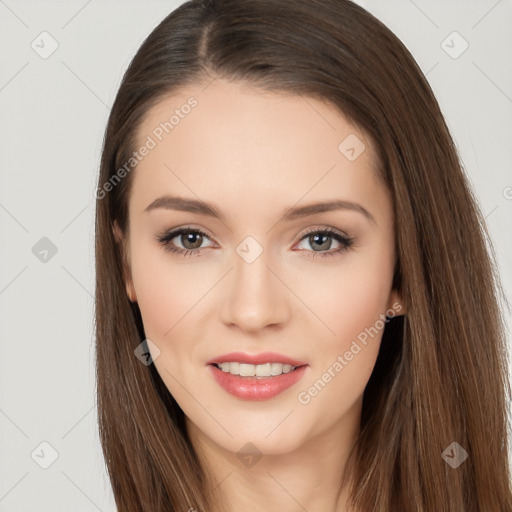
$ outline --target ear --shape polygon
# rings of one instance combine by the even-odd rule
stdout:
[[[136,296],[134,287],[133,282],[131,277],[130,264],[128,252],[125,239],[121,229],[118,224],[117,220],[114,220],[113,233],[122,255],[122,259],[123,277],[125,281],[126,291],[130,302],[136,302]]]
[[[393,316],[397,316],[406,315],[407,311],[400,292],[394,288],[390,294],[388,302],[388,311],[395,311]]]

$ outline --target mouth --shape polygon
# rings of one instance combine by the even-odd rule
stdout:
[[[217,384],[232,396],[245,401],[259,401],[268,400],[275,397],[294,385],[302,378],[310,366],[306,364],[298,366],[279,363],[267,363],[256,365],[228,361],[220,363],[211,363],[207,366]]]
[[[254,364],[226,361],[227,362],[216,363],[212,363],[213,366],[225,373],[247,379],[255,379],[260,380],[273,378],[296,371],[297,369],[307,365],[303,364],[297,366],[275,362],[270,362],[262,364]]]

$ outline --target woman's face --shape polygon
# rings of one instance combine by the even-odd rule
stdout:
[[[126,246],[131,277],[127,283],[128,296],[138,303],[156,369],[197,433],[234,453],[250,441],[263,453],[287,453],[322,433],[353,429],[359,418],[362,396],[376,360],[386,315],[392,316],[400,311],[399,295],[391,289],[395,261],[392,205],[389,194],[376,177],[377,160],[370,140],[331,106],[309,97],[277,95],[219,79],[207,86],[191,86],[159,103],[149,112],[138,133],[138,166],[133,172],[133,185],[129,201],[130,231]],[[298,368],[281,375],[267,376],[289,370],[282,358],[291,358]],[[249,357],[268,352],[258,361]],[[261,378],[250,377],[255,370]]]

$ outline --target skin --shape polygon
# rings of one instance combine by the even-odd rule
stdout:
[[[126,244],[129,272],[126,287],[130,300],[139,302],[146,335],[161,351],[153,361],[167,387],[187,416],[187,430],[204,463],[208,466],[232,510],[257,511],[307,510],[346,511],[348,474],[339,494],[347,453],[358,435],[363,393],[376,361],[382,334],[382,328],[362,348],[306,405],[299,402],[297,393],[307,391],[349,348],[358,335],[378,321],[391,308],[404,315],[400,296],[391,286],[395,261],[393,208],[390,195],[376,176],[377,158],[369,138],[329,104],[310,98],[272,93],[218,78],[207,87],[195,84],[171,95],[150,110],[138,132],[140,143],[192,95],[199,103],[137,166],[129,201],[130,230],[128,239],[115,227],[116,236]],[[273,351],[305,361],[309,366],[303,378],[280,395],[265,401],[246,401],[230,395],[213,380],[205,361],[233,350],[254,353]],[[212,202],[226,215],[224,221],[196,213],[159,208],[145,213],[144,208],[164,194]],[[329,211],[286,222],[281,219],[288,208],[338,198],[360,204],[371,213],[375,223],[353,209]],[[201,229],[209,236],[188,243],[185,235],[172,238],[176,247],[201,247],[190,257],[167,252],[157,238],[163,232],[182,227]],[[318,247],[304,232],[332,228],[353,239],[353,245],[341,253],[320,257],[342,246],[334,237]],[[350,134],[355,134],[367,147],[354,162],[347,159],[337,146]],[[248,235],[256,239],[264,252],[249,264],[235,250]],[[250,441],[263,456],[249,468],[236,455]]]

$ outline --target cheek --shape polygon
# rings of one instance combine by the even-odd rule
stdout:
[[[199,269],[191,270],[192,266],[177,264],[172,255],[159,248],[137,252],[137,248],[132,254],[132,278],[143,320],[146,336],[162,340],[171,339],[180,328],[182,323],[187,324],[186,316],[193,313],[193,308],[207,292],[211,285],[211,277],[204,276]]]
[[[320,317],[329,329],[323,329],[323,337],[329,347],[337,348],[341,350],[346,349],[355,338],[366,329],[376,325],[382,327],[379,318],[386,311],[391,290],[393,264],[393,260],[376,251],[363,256],[356,255],[340,264],[339,268],[331,269],[324,279],[317,281],[318,285],[310,288],[308,303],[313,311]]]
[[[301,403],[307,402],[308,397],[315,400],[315,407],[327,407],[334,418],[347,408],[362,394],[375,365],[380,346],[383,330],[386,324],[385,317],[392,283],[393,255],[379,250],[375,247],[375,251],[367,251],[363,257],[362,253],[341,263],[338,269],[331,269],[321,280],[317,280],[317,286],[311,287],[308,304],[325,325],[318,323],[318,327],[315,345],[319,349],[309,378],[302,390],[308,394]],[[306,388],[310,386],[314,386],[310,395]],[[337,408],[332,409],[333,402],[337,404]]]
[[[190,383],[187,384],[187,363],[197,359],[197,347],[194,342],[197,326],[197,322],[194,316],[198,310],[196,306],[201,305],[201,299],[211,287],[211,275],[208,279],[198,271],[192,271],[192,266],[182,266],[172,260],[172,256],[163,251],[153,250],[132,253],[132,279],[136,291],[138,305],[141,313],[145,334],[159,349],[158,355],[152,354],[155,367],[175,399],[181,404],[187,404],[190,398],[179,383],[185,383],[187,389],[192,389]]]
[[[372,277],[370,272],[347,276],[334,279],[330,284],[330,300],[325,312],[325,321],[335,333],[331,338],[329,345],[336,345],[340,350],[347,349],[352,340],[357,338],[365,329],[374,325],[378,319],[380,314],[386,311],[387,295],[380,285],[381,283]]]

